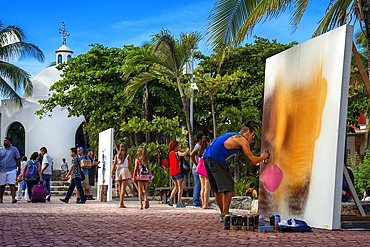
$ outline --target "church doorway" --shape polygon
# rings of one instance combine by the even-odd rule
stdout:
[[[17,122],[13,122],[9,127],[7,133],[7,137],[11,138],[12,142],[13,145],[18,148],[19,151],[21,156],[24,156],[25,154],[25,131],[24,127],[21,123]]]
[[[76,147],[81,146],[85,148],[85,149],[89,147],[88,138],[88,136],[85,130],[84,129],[85,123],[86,125],[85,121],[83,121],[78,128],[75,135],[75,141]]]

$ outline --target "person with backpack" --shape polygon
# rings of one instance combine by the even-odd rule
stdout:
[[[142,197],[144,193],[145,209],[149,208],[148,192],[148,188],[149,182],[150,182],[152,177],[149,165],[149,159],[147,150],[145,147],[141,147],[137,149],[137,154],[135,162],[135,167],[133,173],[133,180],[138,182],[138,194],[140,205],[140,209],[143,209],[143,206]]]
[[[41,163],[38,162],[37,158],[39,154],[35,152],[31,154],[30,158],[25,165],[21,176],[21,180],[25,179],[27,186],[27,190],[29,197],[28,202],[31,202],[33,189],[36,184],[43,181],[42,176],[42,167]]]
[[[169,147],[170,151],[169,156],[169,161],[170,167],[169,172],[174,185],[170,195],[170,197],[167,201],[167,205],[173,206],[173,199],[177,192],[177,200],[176,207],[178,208],[182,208],[186,207],[181,201],[183,192],[184,182],[184,173],[181,171],[179,163],[179,158],[187,155],[189,151],[189,150],[188,146],[185,152],[180,152],[180,147],[178,142],[174,140],[170,142]]]

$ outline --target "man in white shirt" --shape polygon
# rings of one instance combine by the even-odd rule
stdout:
[[[52,175],[52,160],[51,156],[47,153],[47,148],[45,147],[41,147],[40,150],[41,155],[43,156],[42,163],[42,169],[41,174],[42,172],[42,178],[44,182],[45,180],[46,192],[47,196],[46,197],[46,201],[50,201],[51,194],[50,187],[50,182]]]

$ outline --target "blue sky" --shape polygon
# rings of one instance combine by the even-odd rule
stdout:
[[[61,22],[65,22],[66,28],[70,35],[67,39],[67,44],[74,52],[73,56],[85,53],[90,49],[89,44],[99,43],[107,47],[120,47],[131,44],[139,46],[150,40],[150,36],[163,28],[168,29],[177,37],[181,33],[193,31],[199,31],[205,33],[208,15],[215,1],[207,0],[168,1],[162,0],[121,1],[123,0],[103,1],[92,0],[88,1],[69,0],[59,1],[47,1],[3,0],[1,4],[2,9],[0,18],[4,25],[18,25],[26,32],[27,41],[40,47],[46,58],[44,64],[32,59],[24,59],[14,62],[33,76],[55,61],[55,50],[62,45],[62,37],[59,33]],[[283,14],[276,19],[271,20],[257,26],[252,34],[269,39],[275,39],[281,43],[288,43],[292,41],[304,42],[310,38],[317,24],[324,14],[328,1],[312,1],[309,6],[298,29],[292,34],[288,13]],[[205,54],[211,54],[206,45],[206,37],[200,42],[200,50]],[[252,43],[254,38],[248,37],[245,42]]]

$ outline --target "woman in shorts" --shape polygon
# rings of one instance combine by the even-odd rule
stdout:
[[[180,148],[178,142],[174,140],[170,142],[169,147],[170,151],[169,156],[169,162],[170,166],[169,173],[173,182],[173,188],[171,192],[170,198],[167,200],[167,204],[171,206],[173,206],[173,199],[177,192],[177,202],[176,207],[178,208],[182,208],[186,207],[181,201],[183,192],[184,184],[184,175],[181,170],[179,164],[178,158],[181,156],[185,156],[189,153],[189,148],[187,148],[185,152],[179,152]]]
[[[120,204],[119,208],[127,208],[124,204],[124,199],[126,188],[128,184],[129,179],[131,179],[132,164],[132,160],[130,155],[128,153],[128,148],[126,143],[123,143],[119,145],[119,150],[114,159],[112,171],[112,180],[114,176],[115,173],[116,175],[116,179],[118,180],[119,188]]]

